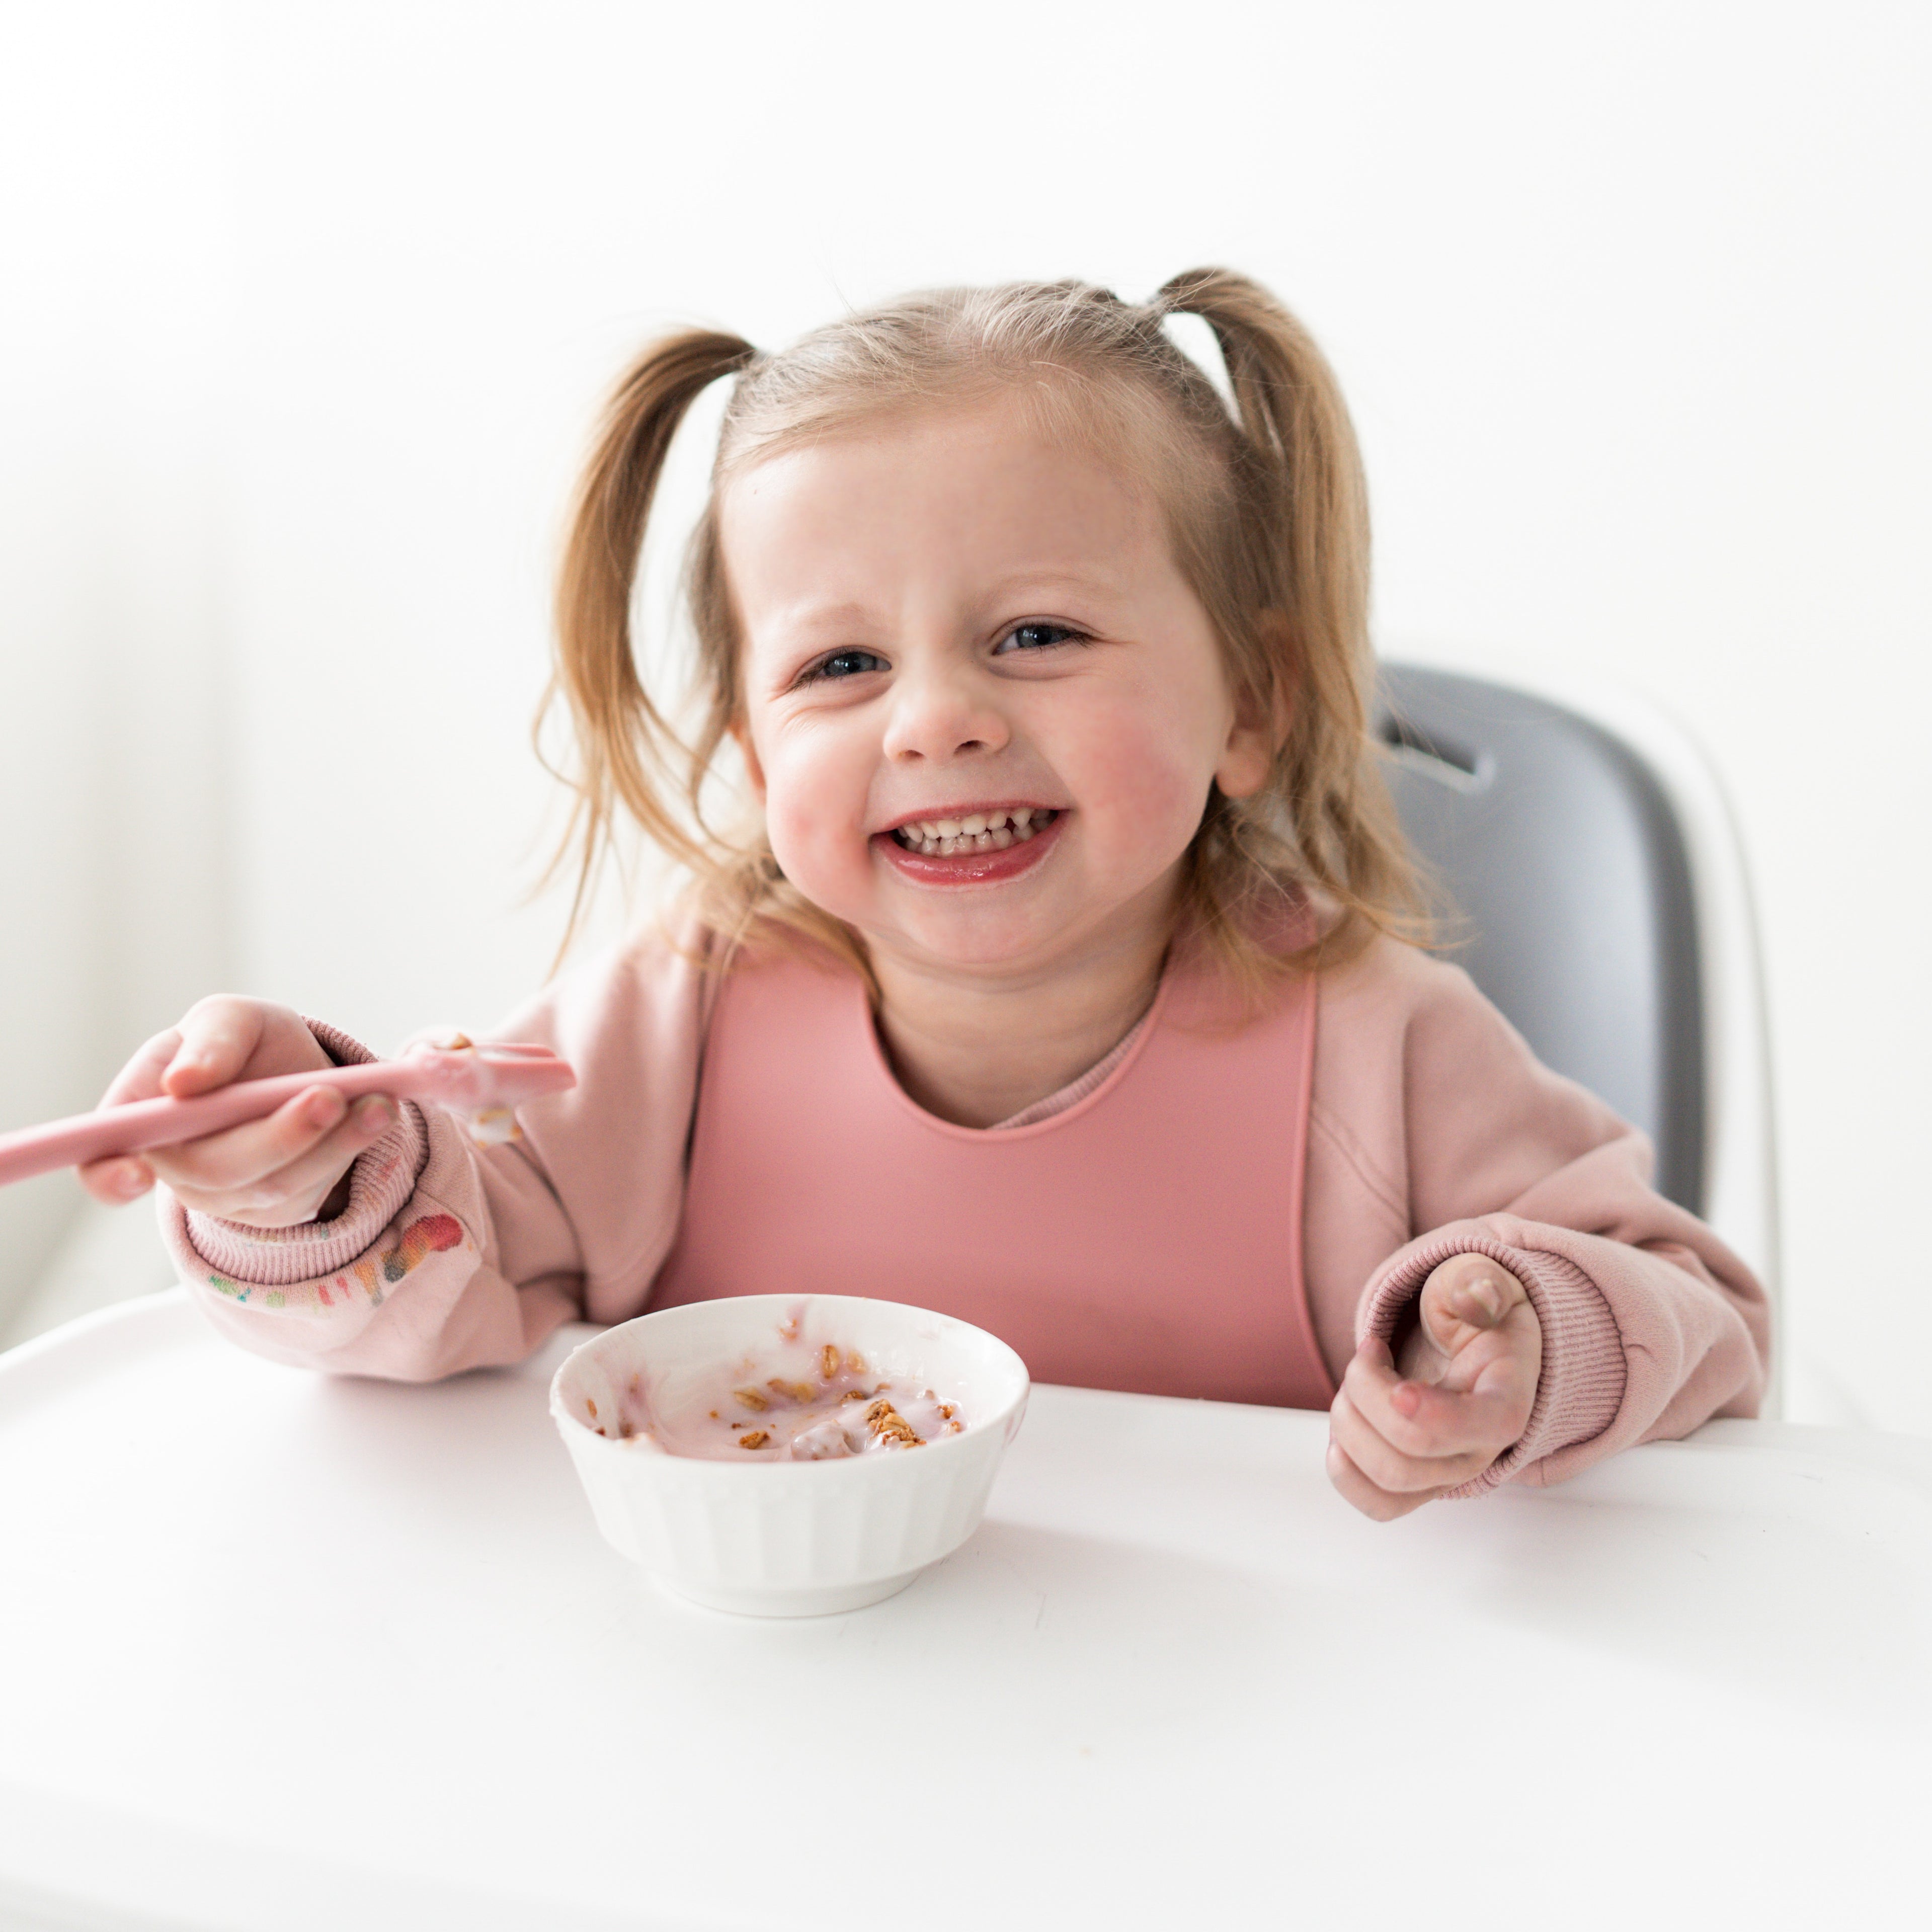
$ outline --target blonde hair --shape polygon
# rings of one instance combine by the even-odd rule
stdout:
[[[693,873],[700,916],[733,946],[759,932],[806,934],[870,973],[857,938],[782,876],[760,824],[728,834],[706,824],[704,794],[716,757],[742,716],[739,649],[718,530],[720,486],[764,458],[884,413],[967,402],[1008,389],[1022,394],[1054,434],[1088,438],[1116,458],[1144,465],[1165,508],[1179,565],[1220,637],[1237,703],[1250,717],[1282,720],[1266,783],[1239,801],[1213,791],[1186,854],[1175,920],[1257,995],[1286,968],[1347,958],[1378,931],[1421,934],[1413,877],[1381,774],[1369,721],[1368,534],[1364,484],[1354,436],[1333,374],[1306,330],[1264,288],[1230,271],[1203,268],[1174,277],[1144,306],[1079,282],[922,292],[820,328],[775,356],[722,332],[682,331],[649,346],[616,386],[576,497],[556,592],[556,662],[544,712],[562,695],[575,729],[574,807],[554,865],[576,865],[568,946],[622,813]],[[724,411],[707,505],[692,538],[684,583],[697,638],[698,722],[687,742],[639,680],[631,610],[644,532],[672,436],[693,400],[712,382],[736,377]],[[1201,317],[1219,342],[1234,409],[1162,328],[1177,314]],[[1328,909],[1320,940],[1293,954],[1279,950],[1281,914],[1309,898]]]

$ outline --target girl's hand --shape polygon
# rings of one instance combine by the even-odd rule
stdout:
[[[350,1108],[339,1094],[321,1087],[299,1095],[271,1115],[201,1138],[91,1163],[79,1169],[83,1184],[98,1201],[121,1205],[147,1192],[158,1178],[166,1181],[190,1210],[263,1229],[292,1226],[315,1219],[357,1157],[397,1120],[396,1103],[380,1096],[366,1096]],[[196,1003],[178,1026],[152,1038],[121,1070],[104,1095],[102,1106],[165,1096],[186,1099],[240,1080],[326,1070],[334,1063],[292,1010],[237,996],[215,996]]]
[[[1402,1343],[1399,1366],[1384,1342],[1366,1341],[1349,1364],[1331,1409],[1331,1439],[1326,1464],[1332,1482],[1346,1498],[1377,1521],[1394,1519],[1478,1474],[1520,1438],[1530,1418],[1543,1356],[1540,1326],[1521,1281],[1485,1256],[1466,1252],[1438,1265],[1423,1286],[1417,1327]]]

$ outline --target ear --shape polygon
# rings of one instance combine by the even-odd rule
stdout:
[[[1273,761],[1274,743],[1271,732],[1238,719],[1232,728],[1214,774],[1214,782],[1222,795],[1231,799],[1245,799],[1259,791],[1266,782]]]
[[[761,806],[765,803],[766,788],[764,775],[750,735],[742,718],[734,722],[728,728],[729,734],[741,752],[748,779],[758,802]]]
[[[1258,626],[1262,641],[1276,668],[1274,703],[1269,706],[1251,687],[1237,693],[1235,716],[1215,775],[1215,783],[1223,796],[1235,799],[1252,796],[1265,785],[1276,753],[1286,740],[1293,717],[1298,665],[1286,619],[1281,613],[1264,612]]]

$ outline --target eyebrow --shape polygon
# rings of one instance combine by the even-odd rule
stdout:
[[[1018,598],[1023,594],[1048,597],[1058,592],[1113,599],[1125,594],[1124,582],[1114,574],[1064,568],[1016,572],[990,584],[983,594],[988,601],[997,602]],[[776,613],[777,620],[789,632],[842,632],[871,625],[878,614],[866,604],[848,600],[823,604],[802,602]]]
[[[1010,596],[1023,591],[1048,593],[1058,590],[1115,597],[1123,593],[1124,583],[1116,574],[1072,568],[1053,568],[1016,572],[990,586],[991,594],[997,597]]]
[[[866,605],[850,601],[830,604],[802,603],[787,607],[776,614],[776,621],[789,630],[840,630],[866,625],[874,615]]]

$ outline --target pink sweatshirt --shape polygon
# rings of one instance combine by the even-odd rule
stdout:
[[[1432,1268],[1458,1252],[1486,1252],[1523,1280],[1544,1330],[1543,1369],[1530,1420],[1521,1439],[1461,1494],[1508,1480],[1553,1482],[1633,1442],[1682,1436],[1714,1414],[1754,1414],[1765,1384],[1770,1327],[1765,1294],[1745,1268],[1700,1221],[1651,1190],[1649,1144],[1591,1094],[1545,1069],[1460,970],[1386,940],[1321,980],[1316,1018],[1302,1226],[1302,1270],[1316,1344],[1334,1381],[1365,1336],[1390,1336]],[[526,1109],[521,1142],[482,1150],[441,1110],[406,1106],[397,1128],[358,1161],[339,1219],[269,1233],[188,1213],[163,1190],[162,1226],[179,1271],[217,1327],[244,1346],[280,1362],[416,1381],[521,1360],[567,1319],[616,1322],[644,1311],[677,1235],[705,1029],[718,980],[667,942],[640,940],[566,976],[490,1036],[549,1044],[577,1066],[578,1088]],[[1033,1123],[1081,1102],[1132,1048],[1131,1035],[1098,1068],[1006,1125]],[[340,1060],[370,1057],[346,1036],[318,1025],[317,1038]]]

